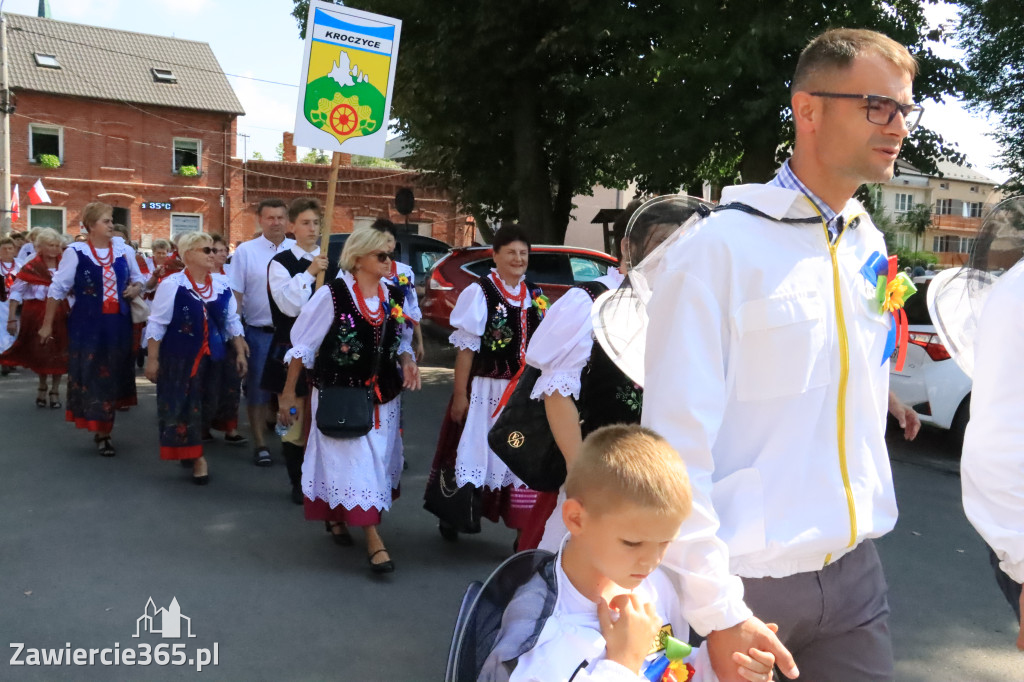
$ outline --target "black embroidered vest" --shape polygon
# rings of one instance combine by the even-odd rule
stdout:
[[[640,422],[643,396],[643,389],[637,385],[614,364],[598,341],[594,339],[590,359],[582,371],[580,397],[577,403],[581,424],[581,433],[584,438],[590,433],[602,426],[619,423],[633,424]],[[595,281],[579,285],[594,299],[608,289],[603,283]]]
[[[274,328],[273,345],[285,347],[285,352],[291,347],[290,338],[291,329],[296,319],[282,312],[274,300],[268,280],[268,296]],[[276,261],[284,267],[291,278],[307,270],[310,262],[296,257],[297,256],[289,249],[274,256],[271,262]]]
[[[320,347],[313,369],[313,384],[319,387],[338,386],[365,387],[373,374],[375,349],[380,340],[380,333],[384,334],[380,359],[377,363],[377,384],[380,395],[375,397],[375,401],[384,404],[398,396],[402,387],[402,375],[397,361],[402,327],[389,313],[383,325],[375,328],[363,318],[344,280],[339,278],[328,283],[334,306],[334,320]],[[389,300],[380,302],[386,312],[394,305],[403,306],[404,298],[398,288],[388,283],[386,290]]]
[[[520,308],[509,304],[488,275],[478,280],[484,294],[487,307],[487,320],[484,332],[481,338],[480,350],[475,354],[471,371],[472,378],[476,376],[501,379],[511,379],[520,369],[520,347],[522,336]],[[525,281],[527,289],[527,298],[522,304],[528,307],[526,329],[527,343],[540,323],[540,315],[531,302],[535,292],[539,294],[540,290],[531,282]]]

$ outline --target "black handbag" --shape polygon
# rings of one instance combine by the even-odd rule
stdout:
[[[369,433],[374,424],[374,397],[373,388],[378,370],[387,321],[381,327],[380,341],[375,348],[373,370],[369,386],[364,387],[334,386],[320,388],[318,394],[318,404],[315,418],[316,426],[325,436],[342,439],[362,437]]]
[[[530,395],[541,373],[537,368],[527,365],[520,377],[514,391],[488,434],[488,443],[491,449],[508,467],[518,477],[531,489],[543,492],[557,491],[566,479],[566,467],[565,460],[556,443],[548,422],[544,401],[531,399]]]
[[[436,476],[432,476],[428,483],[424,498],[424,508],[460,533],[474,534],[481,532],[482,498],[480,490],[471,484],[466,484],[461,487],[457,485],[454,467],[448,469],[442,468],[437,470]]]

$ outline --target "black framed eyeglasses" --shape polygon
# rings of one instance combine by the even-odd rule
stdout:
[[[860,94],[825,92],[811,92],[810,95],[818,97],[831,98],[866,100],[867,104],[866,116],[868,121],[876,125],[885,126],[890,124],[898,113],[902,114],[908,131],[913,131],[918,125],[924,110],[919,104],[903,104],[892,98],[885,96]]]
[[[377,252],[373,255],[375,255],[377,259],[380,263],[384,263],[389,260],[393,260],[394,258],[393,252]]]

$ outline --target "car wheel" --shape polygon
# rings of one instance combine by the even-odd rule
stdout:
[[[957,409],[950,427],[950,433],[957,446],[962,449],[965,431],[970,418],[970,393],[963,400]]]

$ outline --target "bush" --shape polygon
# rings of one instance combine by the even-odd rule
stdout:
[[[184,165],[178,168],[178,175],[186,177],[194,177],[199,176],[199,171],[197,167],[193,165]]]
[[[40,166],[44,168],[59,168],[61,165],[60,160],[56,155],[48,154],[41,154],[37,156],[37,161]]]

